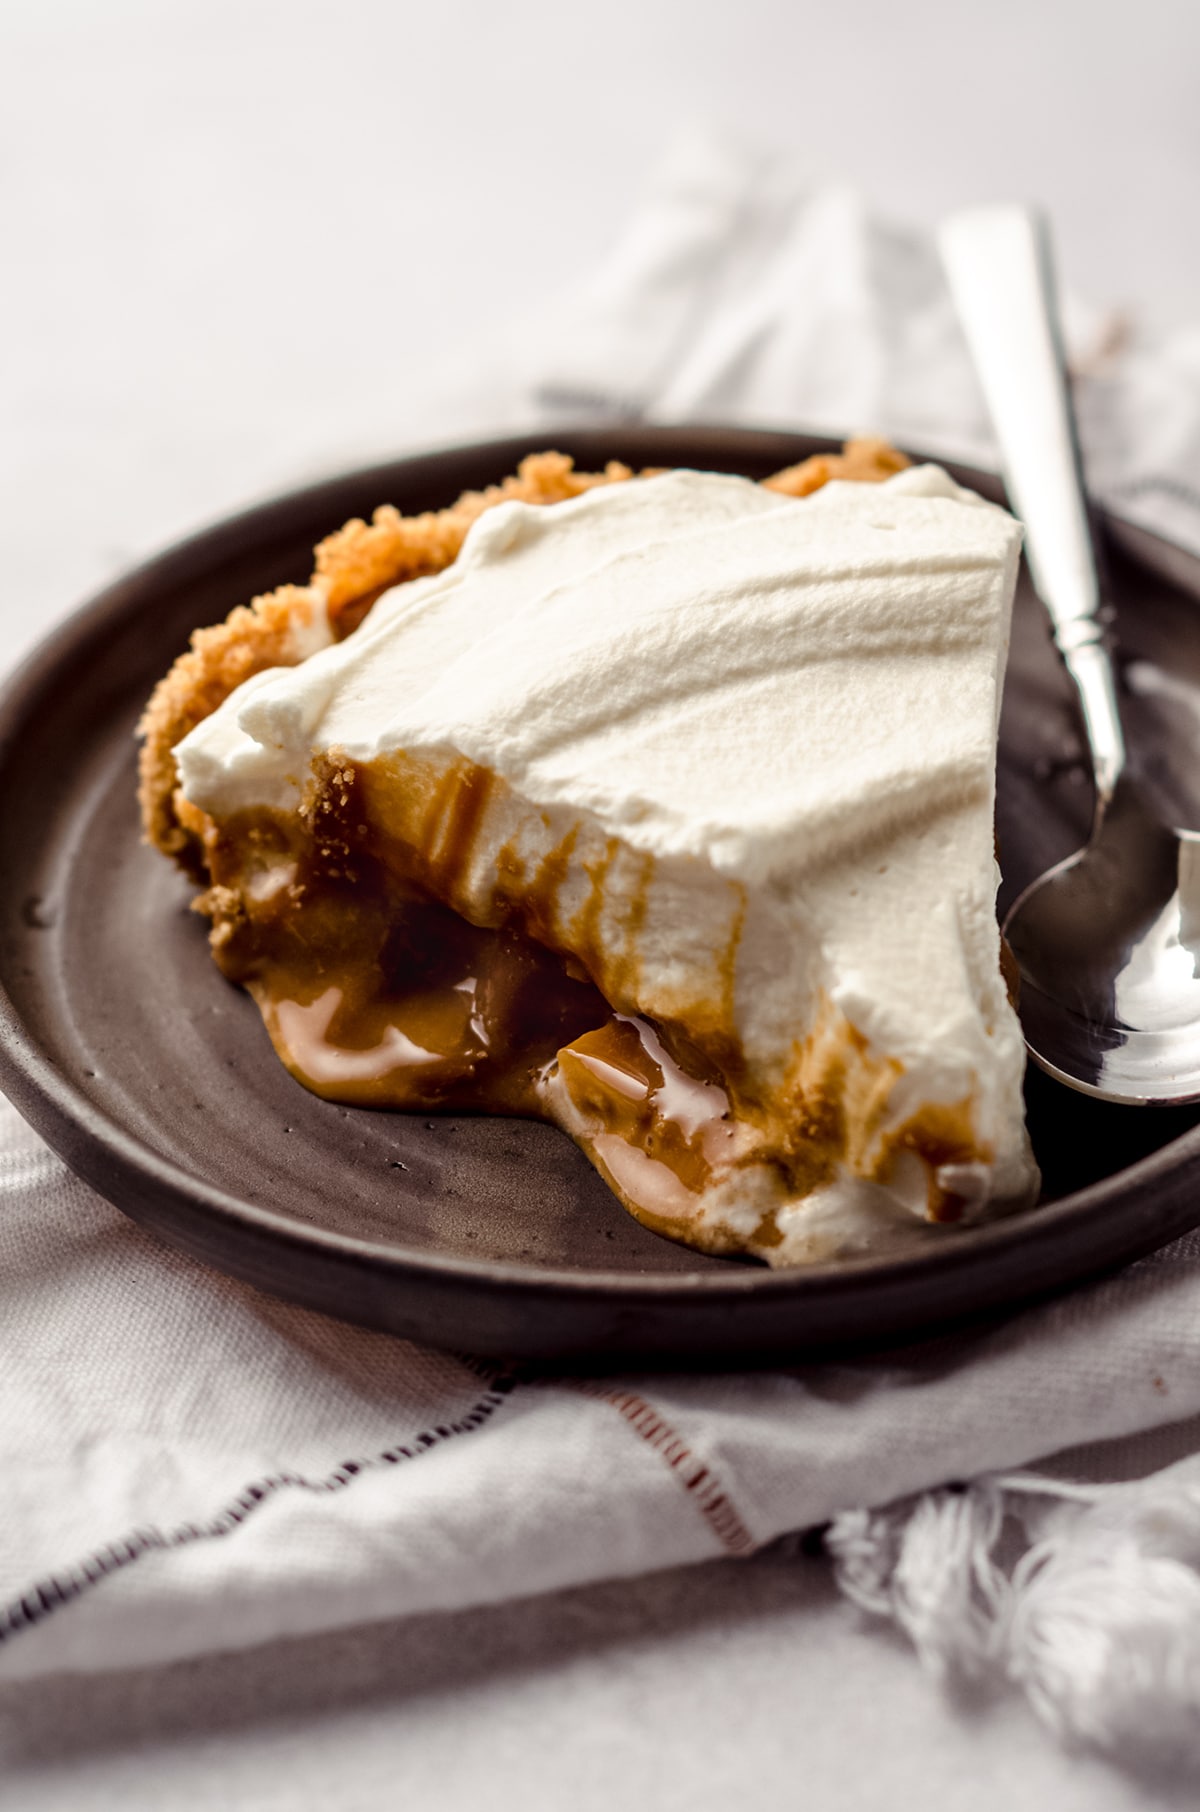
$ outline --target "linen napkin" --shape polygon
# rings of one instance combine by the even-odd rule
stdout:
[[[1200,1414],[1200,1236],[1190,1236],[1109,1280],[987,1328],[867,1359],[764,1373],[576,1379],[434,1353],[275,1302],[163,1248],[89,1190],[0,1101],[0,1310],[6,1378],[0,1401],[0,1674],[127,1667],[411,1612],[455,1608],[757,1548],[792,1531],[818,1529],[844,1588],[870,1612],[896,1620],[938,1675],[1007,1674],[1052,1725],[1073,1737],[1128,1751],[1142,1741],[1192,1743],[1200,1726],[1200,1470],[1186,1418]],[[792,164],[692,135],[672,149],[624,237],[595,277],[445,380],[440,436],[533,424],[646,415],[882,431],[910,444],[986,460],[987,426],[929,241],[876,221],[852,191],[810,184]],[[1090,469],[1101,495],[1144,522],[1200,549],[1200,330],[1151,342],[1078,305],[1070,315]]]
[[[817,432],[882,434],[907,447],[996,468],[997,456],[990,424],[930,233],[875,217],[865,196],[852,185],[813,181],[804,161],[791,154],[745,147],[698,129],[680,133],[668,148],[632,219],[593,275],[439,377],[438,408],[444,434],[587,419],[727,422]],[[1165,332],[1078,297],[1068,285],[1059,297],[1090,490],[1109,508],[1194,551],[1200,551],[1200,321]]]

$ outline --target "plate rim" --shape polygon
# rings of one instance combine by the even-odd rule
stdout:
[[[416,1282],[453,1281],[489,1291],[603,1299],[611,1305],[697,1301],[716,1306],[757,1298],[836,1299],[914,1280],[931,1283],[986,1264],[990,1255],[1028,1254],[1032,1273],[1038,1253],[1052,1249],[1081,1223],[1095,1224],[1097,1235],[1115,1210],[1131,1208],[1131,1193],[1175,1177],[1200,1159],[1200,1124],[1118,1172],[1025,1214],[959,1232],[949,1241],[904,1252],[779,1270],[737,1263],[721,1270],[678,1273],[569,1268],[388,1245],[299,1221],[222,1189],[138,1140],[86,1090],[59,1071],[25,1025],[0,973],[0,1085],[16,1109],[79,1175],[121,1211],[143,1219],[98,1178],[94,1166],[80,1162],[70,1131],[180,1207],[310,1256],[318,1255]],[[786,463],[840,446],[833,435],[704,424],[618,424],[571,427],[441,445],[336,473],[269,496],[174,541],[89,597],[34,646],[0,685],[0,782],[23,721],[64,662],[111,620],[123,621],[137,605],[139,592],[168,584],[175,569],[186,569],[190,579],[204,559],[232,560],[269,535],[277,519],[320,508],[342,490],[367,489],[376,477],[384,495],[409,468],[425,477],[468,456],[508,471],[526,453],[557,441],[580,458],[611,457],[611,443],[642,443],[649,464],[674,441],[753,464],[783,453]],[[1123,544],[1129,525],[1142,545],[1162,545],[1164,574],[1185,590],[1188,564],[1200,602],[1200,558],[1150,531],[1101,511]],[[1200,1221],[1200,1200],[1194,1211],[1165,1215],[1167,1230],[1146,1227],[1143,1243],[1122,1242],[1130,1257],[1158,1246]],[[962,480],[991,495],[1003,495],[998,476],[937,454],[928,454]],[[1096,1265],[1072,1268],[1070,1281],[1080,1281],[1109,1262],[1100,1239]],[[1061,1280],[1043,1288],[1032,1282],[1026,1296],[1065,1286]],[[1023,1296],[1015,1289],[1002,1297],[1014,1306]]]

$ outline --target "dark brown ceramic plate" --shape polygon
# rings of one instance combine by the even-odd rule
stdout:
[[[562,1134],[535,1123],[462,1117],[435,1120],[340,1108],[307,1095],[274,1060],[256,1011],[212,966],[186,881],[140,843],[134,801],[134,726],[145,697],[194,629],[281,580],[306,578],[315,540],[386,499],[409,511],[439,505],[512,469],[529,444],[510,440],[396,462],[328,482],[248,512],[159,557],[105,592],[51,637],[6,687],[0,710],[0,1084],[53,1147],[104,1196],[174,1244],[269,1291],[355,1321],[478,1353],[686,1363],[800,1354],[918,1334],[1049,1291],[1154,1248],[1200,1220],[1200,1112],[1109,1109],[1030,1074],[1031,1132],[1046,1176],[1046,1204],[1029,1218],[959,1235],[910,1257],[783,1273],[698,1255],[639,1228]],[[1005,898],[1082,839],[1091,809],[1069,692],[1026,580],[1021,583],[1001,740],[999,814]],[[1112,559],[1125,651],[1200,679],[1200,564],[1146,535],[1123,530]],[[800,437],[721,430],[630,428],[554,435],[586,467],[616,456],[637,465],[689,464],[761,476],[827,445]],[[1135,728],[1161,786],[1183,792],[1171,815],[1195,814],[1174,732],[1141,702]],[[994,480],[958,473],[995,497]]]

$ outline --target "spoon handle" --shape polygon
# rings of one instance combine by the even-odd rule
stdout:
[[[1101,809],[1107,805],[1126,761],[1112,666],[1100,618],[1101,598],[1075,425],[1059,329],[1048,231],[1042,218],[1027,208],[1006,205],[965,211],[950,216],[939,232],[940,249],[952,292],[999,443],[1009,497],[1026,530],[1026,550],[1035,585],[1051,617],[1056,643],[1079,691]]]

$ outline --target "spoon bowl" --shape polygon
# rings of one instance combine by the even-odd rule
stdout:
[[[1163,1105],[1200,1099],[1200,836],[1165,827],[1127,773],[1118,780],[1086,847],[1034,881],[1014,903],[1003,929],[1020,972],[1020,1015],[1029,1053],[1051,1075],[1101,1099],[1136,1105]]]

